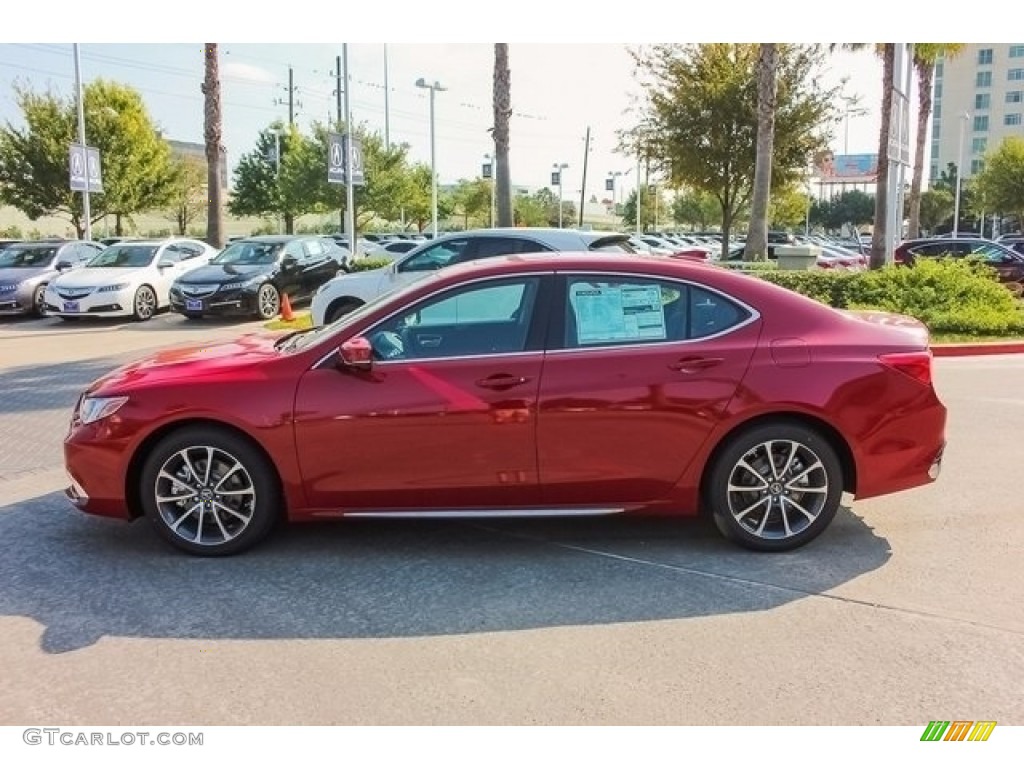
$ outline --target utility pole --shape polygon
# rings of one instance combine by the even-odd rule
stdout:
[[[348,69],[348,43],[342,43],[342,65],[344,92],[344,119],[345,131],[348,137],[345,143],[346,195],[346,215],[347,221],[346,232],[349,246],[353,259],[356,255],[356,233],[355,220],[352,146],[355,138],[351,123],[351,111]]]
[[[590,127],[588,126],[586,131],[584,157],[582,176],[580,209],[578,218],[579,222],[578,226],[582,229],[583,225],[584,208],[586,196],[586,188],[588,161],[590,146]]]
[[[385,101],[385,148],[390,151],[390,105],[389,73],[388,60],[387,45],[385,42],[384,47],[384,79]]]
[[[84,148],[86,144],[84,107],[83,92],[81,80],[81,68],[79,48],[78,42],[73,44],[77,112],[77,124],[78,142]],[[82,193],[82,201],[84,224],[84,236],[86,240],[92,240],[91,225],[91,216],[89,182],[88,178]]]
[[[336,56],[335,77],[336,75],[336,87],[335,91],[336,95],[337,122],[340,130],[343,120],[343,96],[342,65],[341,56]],[[340,206],[339,212],[340,220],[340,230],[344,232],[346,229],[344,206]],[[355,252],[354,246],[350,250],[354,258]],[[347,197],[347,185],[345,192]]]
[[[289,65],[288,78],[289,76],[288,91],[289,126],[294,126],[294,95],[293,72],[293,68]]]

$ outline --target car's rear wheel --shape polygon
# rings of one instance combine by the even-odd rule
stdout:
[[[275,469],[262,453],[244,438],[215,427],[191,427],[175,432],[161,440],[146,458],[141,475],[140,495],[144,512],[161,536],[175,547],[192,554],[207,556],[232,555],[252,547],[265,537],[282,514],[281,493]]]
[[[332,306],[326,317],[326,323],[330,324],[336,321],[362,306],[363,302],[356,299],[346,299]]]
[[[266,283],[259,288],[257,295],[257,312],[260,318],[264,320],[270,320],[275,318],[280,312],[281,300],[278,290],[270,283]]]
[[[718,454],[706,484],[706,500],[718,528],[727,538],[749,549],[764,551],[782,551],[794,549],[811,541],[826,529],[836,514],[843,492],[843,474],[840,460],[828,440],[815,429],[797,423],[780,421],[763,424],[738,434]]]
[[[37,317],[44,317],[47,315],[45,298],[46,285],[40,285],[35,290],[33,294],[33,303],[32,312]]]
[[[143,285],[138,288],[135,294],[133,305],[133,318],[137,321],[143,322],[152,318],[157,309],[157,299],[153,289],[146,285]]]

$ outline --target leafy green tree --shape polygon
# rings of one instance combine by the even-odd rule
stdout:
[[[191,224],[200,217],[207,205],[206,187],[207,183],[207,171],[205,162],[192,157],[178,157],[173,160],[175,174],[168,218],[175,223],[178,235],[185,236]]]
[[[656,221],[658,225],[673,219],[674,214],[671,207],[666,205],[662,188],[649,184],[642,184],[640,188],[641,192],[641,231],[656,230]],[[635,189],[627,198],[622,207],[622,214],[623,224],[635,228],[637,215],[637,193]]]
[[[859,190],[849,190],[835,195],[829,200],[815,200],[811,208],[811,224],[817,226],[821,226],[830,231],[837,231],[847,224],[857,227],[872,222],[874,214],[874,202],[871,196]]]
[[[920,227],[930,233],[951,218],[954,211],[954,196],[949,190],[938,188],[926,190],[921,194],[919,217]]]
[[[316,194],[305,186],[303,175],[309,175],[309,165],[315,162],[315,152],[309,145],[309,140],[294,127],[286,128],[282,122],[276,121],[258,134],[255,148],[241,157],[234,173],[233,193],[228,205],[229,212],[235,216],[282,217],[286,234],[294,233],[294,219],[304,214],[318,212],[320,207]],[[322,173],[326,178],[326,163]]]
[[[540,227],[549,225],[549,211],[544,202],[535,195],[519,194],[513,199],[514,226],[525,227]]]
[[[988,206],[996,211],[1006,214],[1015,214],[1020,221],[1024,221],[1024,138],[1017,136],[1010,136],[1003,140],[999,147],[986,155],[984,168],[975,180]]]
[[[721,210],[717,199],[710,193],[691,189],[687,189],[676,197],[672,205],[671,212],[673,222],[678,225],[687,225],[705,230],[712,224],[720,221]]]
[[[806,222],[811,199],[802,185],[790,185],[783,189],[778,190],[771,196],[767,218],[774,229],[793,229],[798,228],[802,230]]]
[[[557,227],[559,223],[559,201],[554,191],[549,188],[545,187],[534,193],[534,197],[544,210],[547,218],[545,224],[546,226]],[[563,227],[573,227],[578,220],[575,203],[568,199],[562,199],[561,204],[562,211],[561,222]]]
[[[91,218],[93,223],[107,215],[122,217],[168,205],[173,192],[174,172],[169,146],[158,134],[138,92],[125,85],[97,79],[84,87],[84,110],[86,117],[86,142],[101,151],[104,192],[90,195]],[[15,95],[25,126],[17,129],[10,123],[0,129],[0,201],[16,208],[33,220],[52,215],[67,217],[80,236],[85,235],[81,194],[70,191],[68,175],[69,145],[77,141],[76,103],[51,92],[38,93],[16,86]]]
[[[965,44],[947,43],[914,43],[913,48],[913,64],[917,74],[919,102],[915,153],[911,188],[909,196],[908,229],[908,238],[916,238],[919,234],[921,223],[922,192],[927,136],[933,108],[932,96],[934,75],[937,61],[941,58],[953,58],[965,48]]]
[[[463,220],[463,229],[469,229],[471,220],[478,225],[489,221],[491,205],[491,181],[481,178],[470,180],[463,179],[458,182],[457,186],[450,194],[450,204],[453,215],[461,216]]]
[[[719,201],[723,234],[726,245],[737,214],[747,206],[752,194],[756,161],[757,107],[756,62],[760,46],[748,44],[660,44],[633,53],[646,97],[639,126],[620,136],[620,150],[650,157],[652,166],[669,175],[674,185],[684,184],[714,195]],[[837,89],[823,90],[816,79],[823,64],[823,51],[819,46],[777,45],[777,85],[771,183],[773,190],[784,187],[802,175],[816,152],[827,146],[826,128],[833,116]]]

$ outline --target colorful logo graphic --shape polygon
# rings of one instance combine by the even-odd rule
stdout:
[[[922,741],[987,741],[996,725],[996,721],[931,721],[926,728],[920,739]]]

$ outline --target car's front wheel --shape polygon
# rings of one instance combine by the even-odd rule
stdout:
[[[259,288],[257,295],[257,312],[260,318],[264,320],[272,320],[280,313],[281,299],[278,291],[271,283],[266,283]]]
[[[332,305],[326,316],[326,323],[330,324],[335,322],[341,318],[362,306],[363,302],[356,299],[346,299]]]
[[[157,298],[153,289],[146,285],[138,287],[135,295],[133,305],[133,316],[135,320],[140,322],[147,321],[153,317],[157,309]]]
[[[749,549],[764,551],[782,551],[794,549],[811,541],[824,531],[836,514],[843,492],[843,475],[841,462],[828,440],[816,430],[800,424],[780,421],[762,424],[737,435],[720,451],[710,473],[706,487],[706,501],[718,528],[727,538]]]
[[[160,441],[146,458],[141,475],[140,496],[144,512],[162,537],[174,546],[191,554],[210,556],[232,555],[252,547],[267,535],[282,513],[282,498],[275,468],[258,449],[245,439],[226,430],[213,427],[191,427],[175,432]]]
[[[47,314],[45,298],[46,285],[40,285],[35,290],[33,294],[33,303],[32,312],[37,317],[45,317]]]

